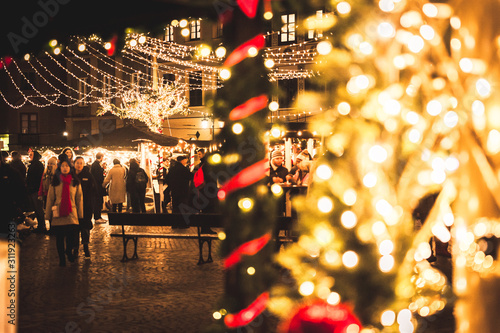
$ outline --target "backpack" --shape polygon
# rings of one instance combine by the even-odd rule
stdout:
[[[138,188],[142,188],[141,189],[146,187],[148,181],[147,176],[144,170],[142,168],[138,170],[138,171],[135,178],[135,182]]]

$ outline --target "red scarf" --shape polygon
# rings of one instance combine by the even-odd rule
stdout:
[[[69,189],[72,179],[71,173],[66,175],[61,174],[61,179],[63,184],[61,200],[60,207],[60,216],[62,217],[70,215],[72,211],[72,209],[70,197],[70,189]]]

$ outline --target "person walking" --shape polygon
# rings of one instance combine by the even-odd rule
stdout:
[[[73,252],[75,241],[75,235],[79,227],[79,219],[83,218],[83,194],[80,182],[73,169],[67,155],[61,154],[59,157],[59,165],[57,169],[47,195],[46,212],[47,219],[52,219],[52,223],[56,239],[56,245],[59,258],[59,266],[66,266],[66,255],[70,262],[74,262]]]
[[[28,195],[29,205],[30,209],[34,211],[37,219],[38,224],[37,228],[34,232],[41,233],[46,233],[47,231],[45,223],[45,218],[44,213],[43,202],[38,197],[38,193],[42,179],[44,171],[44,165],[40,160],[41,156],[38,152],[34,150],[29,151],[30,164],[28,168],[26,179],[26,186]]]
[[[134,157],[129,160],[130,166],[127,177],[126,182],[126,190],[129,194],[133,213],[140,213],[138,212],[146,213],[145,202],[146,189],[148,182],[148,177],[144,169],[140,168],[138,161]]]
[[[38,199],[42,201],[44,207],[45,207],[47,198],[47,194],[54,175],[57,167],[58,158],[56,156],[52,156],[47,160],[47,164],[44,172],[42,178],[38,192]],[[52,229],[51,220],[49,220],[50,229],[48,234],[52,234]]]
[[[85,259],[90,259],[89,242],[90,244],[90,232],[93,227],[92,221],[93,207],[93,200],[97,191],[97,186],[88,166],[86,166],[83,157],[77,156],[74,162],[76,175],[80,181],[83,197],[83,218],[79,220],[79,230],[75,233],[76,241],[74,251],[74,256],[77,257],[79,253],[80,235],[84,250]]]
[[[102,165],[104,154],[100,152],[97,152],[95,161],[92,163],[90,171],[94,179],[97,186],[97,190],[95,194],[94,201],[94,208],[93,212],[95,223],[106,223],[108,220],[103,219],[101,215],[104,201],[102,197],[107,196],[106,189],[102,187],[105,177],[105,171]]]
[[[193,174],[189,170],[187,166],[189,160],[187,156],[183,155],[177,157],[176,161],[170,169],[168,175],[168,186],[170,190],[171,197],[172,203],[172,213],[181,213],[180,206],[181,204],[188,205],[189,201],[189,189],[190,181],[193,180]]]
[[[113,167],[109,171],[102,185],[105,188],[108,183],[110,184],[109,189],[109,196],[112,206],[112,212],[117,212],[121,213],[123,208],[123,204],[126,199],[126,171],[124,167],[120,164],[120,160],[114,158],[113,163]]]

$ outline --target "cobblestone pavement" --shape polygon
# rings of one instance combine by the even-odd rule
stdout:
[[[223,278],[222,263],[218,254],[219,241],[214,241],[212,251],[214,262],[198,266],[198,240],[138,239],[138,249],[139,259],[124,263],[120,261],[123,253],[122,240],[118,237],[111,237],[110,233],[119,231],[118,227],[97,223],[91,233],[91,260],[84,260],[82,251],[75,263],[67,263],[67,267],[59,267],[54,236],[31,234],[22,243],[20,257],[20,288],[18,323],[18,332],[196,332],[200,332],[214,321],[212,314],[219,298],[223,293]],[[196,232],[194,228],[175,232]],[[159,231],[159,228],[148,227],[148,231]]]
[[[186,332],[190,333],[201,332],[213,322],[212,314],[219,299],[223,295],[224,282],[222,261],[218,253],[220,242],[214,240],[212,251],[214,262],[198,266],[198,245],[197,240],[144,238],[138,240],[138,260],[122,263],[123,248],[121,238],[109,236],[114,232],[120,232],[120,227],[97,223],[91,233],[91,260],[84,260],[82,251],[75,263],[67,263],[67,267],[59,267],[54,236],[31,234],[23,242],[20,253],[20,270],[18,332],[49,332],[53,333],[68,332]],[[433,317],[419,320],[421,325],[414,333],[454,333],[453,315],[451,309]],[[147,227],[147,232],[166,232],[168,228]],[[195,228],[174,231],[180,233],[195,233]],[[134,231],[145,231],[144,227],[135,227]],[[129,258],[133,250],[131,241],[129,247]]]

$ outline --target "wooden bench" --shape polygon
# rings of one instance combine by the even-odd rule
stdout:
[[[121,260],[123,262],[134,259],[138,259],[137,248],[138,238],[159,238],[182,239],[197,239],[199,247],[199,256],[198,265],[213,262],[211,251],[212,249],[212,240],[219,239],[217,234],[207,234],[201,232],[203,228],[223,228],[223,214],[193,214],[163,213],[155,214],[133,213],[114,213],[108,212],[109,225],[122,226],[122,233],[112,233],[111,236],[122,237],[123,243],[123,256]],[[166,234],[160,233],[130,232],[125,232],[125,226],[158,226],[162,227],[169,226],[173,228],[187,226],[197,228],[197,234],[175,233],[170,233]],[[289,242],[296,241],[296,237],[292,237],[288,235],[283,236],[279,236],[280,231],[284,230],[286,235],[291,230],[292,220],[290,217],[278,217],[278,225],[276,239],[279,248],[281,245]],[[127,244],[131,239],[134,243],[134,253],[130,259],[127,254]],[[203,245],[207,242],[208,252],[206,260],[203,255]]]

